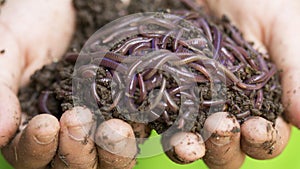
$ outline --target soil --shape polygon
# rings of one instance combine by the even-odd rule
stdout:
[[[250,89],[241,87],[240,82],[249,83],[249,86],[255,86],[261,83],[248,80],[263,74],[271,74],[274,65],[261,54],[252,49],[251,43],[245,42],[236,28],[231,25],[227,18],[217,19],[192,10],[188,5],[183,4],[179,1],[167,0],[148,0],[132,1],[129,5],[118,0],[94,0],[90,1],[80,0],[74,0],[74,5],[77,11],[77,28],[69,51],[64,58],[57,62],[45,66],[31,77],[31,83],[20,90],[19,95],[23,112],[27,112],[30,117],[43,113],[53,114],[59,119],[63,112],[77,105],[90,107],[100,122],[112,118],[120,118],[130,123],[138,121],[146,121],[150,127],[160,133],[166,131],[169,127],[174,126],[179,130],[189,130],[195,132],[200,132],[208,115],[220,111],[227,111],[235,115],[240,123],[252,116],[261,116],[273,122],[284,111],[280,101],[281,95],[281,87],[279,83],[279,77],[277,72],[273,73],[265,82],[261,88]],[[165,70],[156,72],[157,77],[162,78],[141,101],[141,85],[136,79],[137,87],[133,92],[113,93],[112,86],[121,89],[125,89],[128,82],[124,83],[125,87],[118,83],[114,84],[113,77],[117,71],[102,62],[98,64],[96,69],[92,69],[93,57],[87,60],[88,67],[83,72],[77,82],[83,82],[74,85],[74,58],[78,57],[77,53],[92,34],[101,27],[111,21],[128,14],[148,11],[158,11],[162,14],[170,12],[182,16],[190,12],[188,20],[197,25],[201,19],[207,20],[212,32],[213,39],[211,42],[214,46],[218,45],[217,32],[213,31],[215,27],[222,33],[224,45],[222,42],[220,47],[228,49],[230,56],[239,56],[243,51],[247,53],[246,60],[248,64],[232,73],[239,81],[230,80],[230,75],[225,74],[226,83],[216,82],[194,82],[198,86],[187,92],[171,97],[177,106],[183,106],[182,110],[176,110],[166,98],[166,94],[159,100],[159,104],[150,111],[147,110],[154,104],[155,99],[163,85],[162,79],[166,79],[165,91],[169,92],[181,86],[174,77]],[[207,70],[212,70],[210,66],[222,64],[230,70],[239,65],[238,59],[233,59],[232,63],[225,59],[225,54],[219,51],[220,56],[222,56],[224,62],[213,62],[212,56],[206,56],[210,62],[200,64]],[[140,38],[151,39],[148,35],[138,35],[120,38],[110,50],[111,54],[118,54],[117,50],[128,41]],[[170,36],[166,42],[166,47],[161,45],[163,36],[157,38],[159,49],[164,49],[176,54],[174,50],[180,48],[175,45],[176,36]],[[197,52],[187,45],[182,45],[180,50],[186,52],[193,53]],[[258,57],[262,57],[265,63],[266,72],[260,68],[254,68],[262,62]],[[113,106],[118,94],[121,96],[117,105],[124,106],[120,112],[117,106]],[[226,38],[238,48],[225,47]],[[191,72],[202,77],[204,74],[189,66]],[[183,21],[182,26],[189,29],[194,27]],[[200,100],[187,99],[195,95],[199,95]],[[194,31],[181,36],[196,36]],[[126,79],[127,75],[119,72],[121,79]],[[202,32],[196,35],[200,38],[205,32],[202,26]],[[201,48],[202,52],[211,48],[206,46]],[[120,54],[127,57],[132,54],[127,52]],[[182,102],[182,98],[186,101],[192,101],[192,106],[188,103]],[[72,82],[75,88],[78,93],[72,92]],[[95,78],[90,78],[89,73],[95,73]],[[94,91],[89,87],[95,85]],[[244,44],[237,44],[240,40]],[[186,79],[187,84],[192,81]],[[137,106],[132,109],[131,105]],[[139,74],[148,73],[144,71]],[[236,38],[237,33],[240,38]],[[239,52],[235,53],[237,48]],[[213,83],[214,89],[211,89]]]

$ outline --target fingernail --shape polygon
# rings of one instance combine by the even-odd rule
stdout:
[[[76,141],[85,141],[83,140],[87,137],[85,136],[88,136],[88,130],[87,132],[86,127],[82,126],[71,126],[73,127],[68,127],[68,131],[69,135],[70,138]]]
[[[92,127],[94,123],[92,114],[88,109],[80,107],[76,107],[74,108],[68,112],[66,112],[67,114],[68,115],[64,117],[64,123],[67,127],[69,137],[74,140],[77,141],[84,141],[89,134],[89,132]]]
[[[51,143],[54,142],[54,141],[57,137],[57,133],[52,133],[54,134],[48,134],[44,136],[40,135],[41,136],[34,136],[34,141],[39,144],[42,145],[46,145]]]

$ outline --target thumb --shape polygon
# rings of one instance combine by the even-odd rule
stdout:
[[[16,93],[19,82],[18,80],[21,74],[21,70],[25,62],[19,57],[21,52],[16,41],[12,35],[10,34],[8,30],[0,26],[0,32],[1,38],[0,45],[1,49],[0,60],[0,68],[2,69],[0,72],[0,148],[5,145],[16,131],[18,127],[20,120],[20,108]]]
[[[270,55],[275,62],[282,71],[281,78],[283,90],[283,101],[285,108],[286,112],[285,114],[288,120],[300,129],[300,102],[299,98],[300,94],[300,65],[299,67],[300,59],[299,54],[300,50],[299,47],[300,31],[299,33],[300,21],[299,19],[300,15],[300,1],[289,1],[289,3],[283,2],[280,9],[280,15],[274,15],[274,21],[270,28],[270,35],[267,42]]]
[[[1,10],[0,25],[0,34],[1,38],[0,47],[0,67],[3,71],[0,71],[0,148],[7,144],[7,143],[17,130],[20,120],[20,106],[16,94],[19,86],[27,83],[30,75],[44,64],[53,60],[53,57],[56,58],[60,57],[66,50],[72,35],[74,28],[74,11],[71,0],[54,0],[50,1],[36,0],[19,1],[15,0],[6,1],[6,2]]]
[[[212,1],[205,1],[210,10],[218,15],[226,14],[232,21],[234,25],[237,25],[245,35],[245,39],[252,41],[256,44],[255,48],[257,48],[262,52],[268,51],[271,58],[276,64],[279,70],[282,70],[281,77],[281,81],[283,92],[282,100],[285,108],[285,113],[286,119],[290,121],[294,125],[300,128],[300,103],[299,99],[300,93],[300,69],[299,65],[300,61],[299,52],[299,44],[300,34],[299,30],[300,24],[300,2],[295,0],[287,2],[283,0],[269,1],[248,0],[240,1],[236,1],[232,0],[224,1],[210,0]]]

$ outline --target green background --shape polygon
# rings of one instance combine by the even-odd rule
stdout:
[[[289,144],[285,150],[281,155],[274,159],[261,161],[252,159],[251,158],[247,158],[244,165],[243,165],[242,169],[284,169],[282,168],[289,169],[300,169],[300,157],[299,153],[300,147],[300,130],[293,128]],[[207,168],[201,160],[198,161],[192,164],[186,165],[179,165],[174,163],[167,159],[166,155],[159,155],[154,157],[148,158],[139,158],[137,166],[133,169],[205,169]],[[13,169],[5,161],[0,153],[0,169]],[[141,147],[142,148],[141,152],[143,153],[143,150],[154,148],[146,144]]]

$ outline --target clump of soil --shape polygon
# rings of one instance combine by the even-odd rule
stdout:
[[[142,5],[135,1],[129,4],[125,4],[120,1],[91,1],[75,0],[74,3],[77,10],[77,29],[72,46],[73,52],[67,53],[65,57],[59,61],[45,66],[31,77],[31,83],[19,92],[22,110],[32,117],[41,113],[53,114],[59,119],[63,112],[71,108],[75,105],[88,106],[97,116],[99,122],[112,118],[119,118],[129,122],[144,122],[159,133],[166,131],[170,127],[175,125],[177,129],[200,132],[206,119],[210,114],[221,111],[227,111],[235,115],[240,123],[252,116],[261,116],[273,122],[283,111],[281,101],[281,88],[276,67],[264,55],[253,49],[252,44],[245,41],[239,31],[232,25],[226,17],[217,19],[198,11],[188,10],[181,4],[173,1],[144,1]],[[83,55],[76,53],[91,34],[108,22],[126,14],[140,11],[161,11],[150,16],[140,15],[144,24],[137,25],[135,31],[120,29],[116,29],[113,37],[100,37],[88,43]],[[103,49],[103,47],[108,44],[109,48]],[[76,62],[79,57],[81,62]],[[77,66],[74,70],[75,62]],[[127,21],[131,22],[130,17]]]

